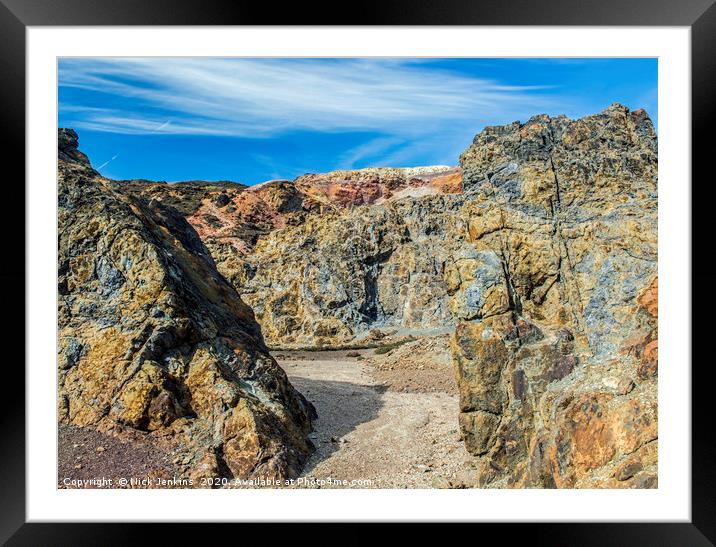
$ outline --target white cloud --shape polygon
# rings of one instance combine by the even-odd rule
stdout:
[[[534,93],[544,87],[530,86],[507,86],[492,80],[473,78],[413,60],[379,60],[361,59],[313,60],[170,58],[105,58],[101,59],[64,59],[60,61],[59,86],[87,90],[112,96],[111,108],[89,108],[66,101],[61,107],[73,127],[118,133],[214,135],[263,138],[299,130],[325,131],[376,131],[386,136],[343,154],[342,164],[352,165],[364,157],[385,151],[403,140],[470,125],[474,134],[476,120],[485,120],[489,123],[526,117],[538,111],[552,110],[554,106],[546,96]]]
[[[105,167],[110,163],[115,160],[118,156],[118,154],[115,154],[108,160],[104,162],[99,166],[95,169],[98,171],[99,171]]]

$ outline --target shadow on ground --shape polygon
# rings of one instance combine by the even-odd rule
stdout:
[[[291,382],[315,407],[319,417],[314,422],[314,431],[310,436],[316,446],[316,450],[304,468],[304,474],[311,472],[314,467],[339,449],[344,441],[343,437],[360,425],[376,418],[383,403],[382,395],[387,388],[383,386],[370,386],[346,382],[309,379],[298,376],[291,376]]]

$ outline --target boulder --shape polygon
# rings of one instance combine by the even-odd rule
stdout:
[[[290,384],[284,372],[268,352],[253,312],[220,273],[200,237],[177,210],[131,192],[118,192],[115,183],[101,177],[77,148],[77,136],[72,130],[60,129],[58,189],[59,221],[58,277],[59,377],[59,418],[62,422],[117,432],[128,429],[143,431],[152,440],[165,443],[178,453],[179,471],[187,477],[209,476],[282,478],[297,475],[313,447],[308,439],[315,410]]]

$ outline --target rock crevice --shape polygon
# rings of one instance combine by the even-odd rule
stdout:
[[[655,297],[657,264],[635,258],[640,255],[657,256],[657,163],[655,134],[646,113],[614,105],[599,114],[578,120],[537,116],[525,123],[485,129],[462,155],[463,184],[470,197],[461,211],[466,239],[474,249],[472,266],[463,262],[452,295],[458,319],[453,346],[461,406],[460,425],[468,449],[480,459],[480,484],[492,487],[642,487],[656,484],[657,405],[656,358],[644,358],[655,335],[655,316],[643,304]],[[486,270],[505,281],[485,291]],[[484,296],[475,302],[476,281]],[[464,301],[474,301],[466,314]],[[625,466],[639,472],[623,473]]]

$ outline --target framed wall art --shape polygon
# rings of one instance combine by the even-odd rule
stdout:
[[[277,11],[243,3],[29,1],[4,0],[0,8],[5,146],[6,252],[2,275],[13,312],[5,344],[16,350],[5,366],[2,535],[9,545],[125,544],[138,534],[185,535],[186,523],[264,523],[245,529],[260,536],[269,524],[292,522],[490,523],[555,544],[711,545],[714,538],[708,360],[697,357],[695,343],[707,341],[709,272],[694,270],[694,260],[708,249],[708,165],[712,140],[716,9],[709,0],[685,2],[677,12],[667,2],[587,3],[395,2],[362,6],[350,20],[304,5]]]

